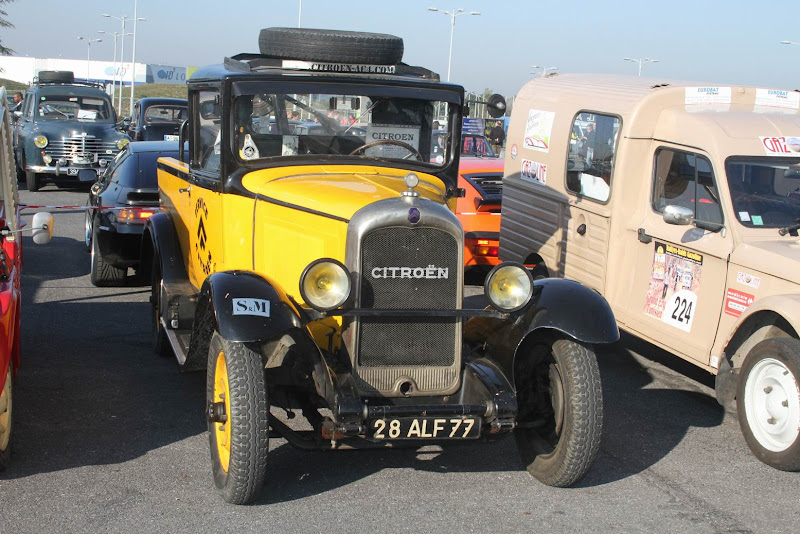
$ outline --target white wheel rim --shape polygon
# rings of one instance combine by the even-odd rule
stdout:
[[[751,370],[745,383],[744,401],[747,423],[757,441],[766,449],[775,452],[784,451],[796,441],[800,432],[800,388],[795,377],[783,363],[770,357],[758,362]]]
[[[0,451],[5,451],[9,444],[11,432],[11,419],[13,406],[12,383],[11,363],[9,363],[9,368],[4,387],[0,395],[0,403],[3,407],[0,413]]]

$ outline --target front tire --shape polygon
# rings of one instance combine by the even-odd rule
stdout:
[[[777,469],[787,471],[800,471],[800,385],[800,340],[792,338],[774,338],[762,341],[754,346],[748,354],[740,370],[737,392],[737,409],[741,430],[750,449],[759,460]]]
[[[215,331],[210,343],[207,368],[207,394],[209,443],[215,484],[226,502],[234,504],[248,504],[256,498],[265,482],[269,444],[269,409],[262,357],[242,343],[227,340]]]
[[[13,376],[11,362],[9,362],[9,367],[4,386],[2,392],[0,392],[0,473],[8,467],[10,460],[12,445],[11,441],[13,429]]]
[[[151,304],[152,330],[152,344],[154,352],[161,357],[168,357],[174,355],[165,330],[161,322],[161,311],[162,307],[161,296],[162,274],[159,257],[154,254],[153,257],[151,284],[151,295],[150,300]]]
[[[119,287],[124,285],[126,280],[127,269],[121,269],[105,261],[100,251],[98,235],[100,230],[94,223],[92,226],[90,249],[90,280],[92,284],[98,287]]]
[[[30,171],[26,171],[25,175],[26,183],[26,187],[28,191],[33,192],[38,191],[41,185],[41,181],[39,176],[37,173]]]
[[[603,404],[600,374],[595,355],[591,348],[570,339],[554,337],[537,342],[527,353],[518,355],[515,365],[515,378],[517,386],[519,409],[518,425],[514,432],[521,459],[529,473],[542,483],[557,487],[568,487],[579,481],[590,468],[599,450],[603,420]]]

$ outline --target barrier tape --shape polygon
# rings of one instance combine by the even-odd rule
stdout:
[[[20,209],[37,209],[60,210],[120,210],[124,209],[129,210],[137,210],[158,211],[158,206],[147,207],[141,206],[97,206],[75,205],[64,205],[60,206],[48,205],[34,205],[18,204]]]

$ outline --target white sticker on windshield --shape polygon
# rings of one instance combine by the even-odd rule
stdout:
[[[91,110],[79,109],[77,115],[77,119],[82,119],[95,120],[97,117],[97,110]]]
[[[740,221],[745,222],[749,222],[750,220],[750,216],[748,212],[744,211],[740,212],[739,211],[739,215]]]
[[[282,135],[282,156],[293,156],[298,154],[299,140],[299,136],[295,135]]]
[[[414,154],[400,144],[410,145],[415,150],[419,149],[420,128],[412,125],[399,125],[369,124],[367,127],[366,144],[378,142],[378,144],[365,150],[366,154],[371,156],[402,159],[408,157],[414,157]]]

